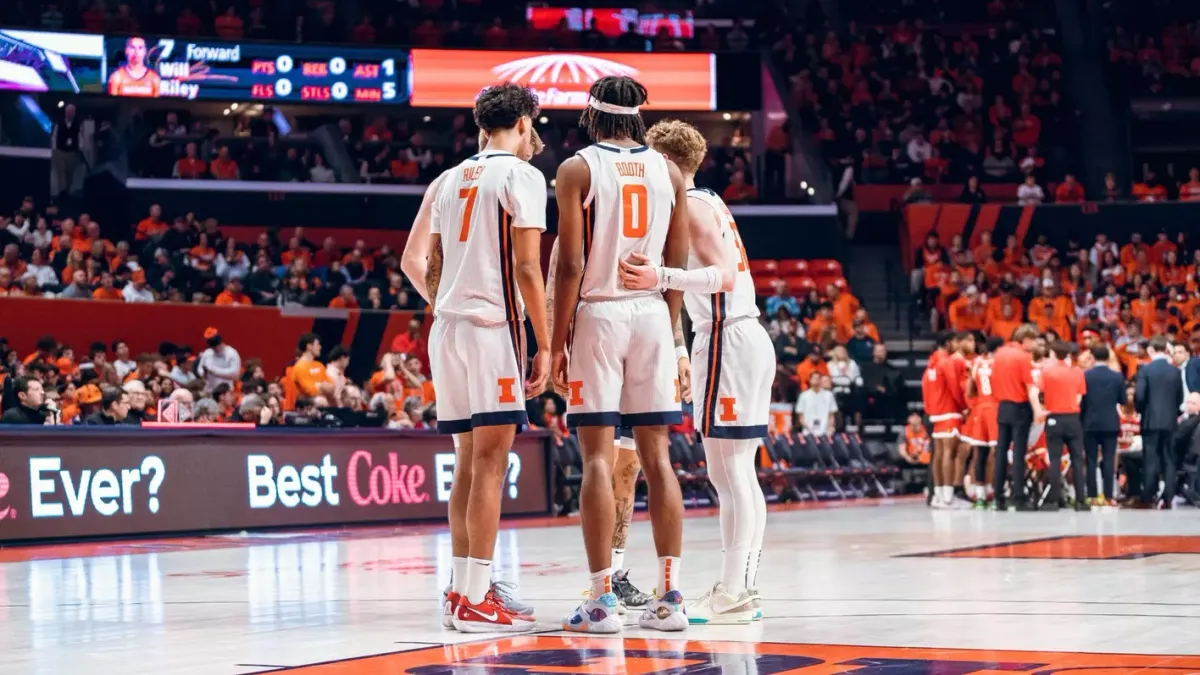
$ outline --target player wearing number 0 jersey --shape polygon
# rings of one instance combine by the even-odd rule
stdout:
[[[685,290],[684,301],[694,329],[692,358],[697,417],[704,439],[709,476],[719,495],[722,531],[722,564],[719,579],[699,600],[688,607],[689,622],[701,624],[747,623],[761,616],[755,582],[765,526],[766,504],[757,476],[755,459],[761,438],[766,435],[770,411],[770,392],[776,371],[773,343],[759,322],[754,287],[738,232],[729,209],[714,192],[694,186],[694,176],[706,153],[706,143],[699,131],[687,123],[669,120],[655,124],[648,132],[648,142],[679,166],[687,184],[690,253],[687,271],[661,269],[644,258],[620,264],[625,284],[637,288],[654,287]]]
[[[556,390],[568,400],[568,424],[578,428],[583,458],[583,479],[580,509],[590,574],[589,598],[562,622],[566,631],[616,633],[621,627],[613,585],[611,542],[615,524],[615,503],[612,480],[614,426],[631,426],[649,488],[649,506],[659,563],[657,593],[639,617],[640,627],[672,631],[687,628],[679,582],[683,506],[679,485],[668,455],[667,425],[681,421],[681,393],[672,327],[680,314],[681,293],[626,289],[619,278],[618,264],[635,253],[680,269],[687,264],[687,199],[680,170],[645,144],[645,127],[638,109],[647,99],[645,87],[627,76],[608,76],[594,82],[580,123],[596,143],[562,164],[555,180],[559,210],[559,248],[556,269],[552,371]]]
[[[430,333],[431,365],[439,399],[439,431],[460,436],[458,462],[470,465],[470,486],[465,505],[452,497],[451,512],[470,509],[465,542],[452,542],[457,552],[466,546],[465,574],[456,574],[444,606],[453,612],[450,623],[461,632],[515,632],[534,627],[533,616],[519,613],[491,587],[492,562],[499,519],[502,483],[517,426],[525,422],[524,400],[543,392],[549,374],[549,338],[540,261],[540,234],[545,228],[545,188],[543,175],[514,154],[531,145],[533,121],[539,106],[534,92],[509,83],[485,89],[476,101],[475,121],[488,136],[488,147],[455,168],[443,179],[430,208],[431,253],[426,276],[426,291],[433,296],[434,324]],[[521,332],[525,305],[528,300],[530,320],[539,348],[528,383],[524,378],[525,353]]]

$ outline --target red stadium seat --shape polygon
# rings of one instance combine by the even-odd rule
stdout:
[[[777,263],[779,264],[778,273],[783,276],[809,275],[809,264],[807,260],[790,259],[788,260],[781,260]]]
[[[785,278],[789,293],[795,296],[800,296],[807,295],[810,290],[817,288],[815,281],[811,277],[805,276],[791,276]]]
[[[835,276],[842,276],[843,272],[842,265],[838,261],[831,259],[817,259],[808,261],[808,267],[809,271],[814,277]]]
[[[768,296],[775,294],[775,285],[780,279],[774,276],[767,276],[756,276],[754,279],[755,290],[757,296]]]
[[[764,275],[767,276],[777,276],[779,273],[779,263],[774,260],[749,260],[749,269],[752,274],[756,276]]]
[[[847,291],[849,288],[848,284],[845,278],[840,276],[835,277],[828,277],[823,279],[824,285],[833,285],[842,291]]]

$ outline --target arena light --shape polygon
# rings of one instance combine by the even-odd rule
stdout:
[[[539,123],[543,125],[548,124],[549,121],[547,117],[543,115],[539,117]]]
[[[807,189],[807,193],[811,196],[815,195],[815,190],[812,186]]]
[[[733,117],[731,113],[726,112],[722,114],[722,116],[725,121],[731,121]]]

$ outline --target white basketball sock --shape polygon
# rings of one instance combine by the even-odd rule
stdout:
[[[614,569],[610,567],[590,575],[590,592],[593,599],[598,598],[604,594],[612,592],[611,578]]]
[[[721,582],[729,592],[737,595],[744,589],[756,531],[757,518],[755,501],[763,499],[760,489],[756,494],[751,488],[751,483],[757,484],[754,467],[754,452],[757,447],[757,441],[706,438],[704,442],[710,478],[720,498],[720,515],[723,548]]]
[[[468,600],[472,605],[477,605],[483,602],[491,585],[492,561],[482,559],[468,558],[468,567],[466,575],[466,592]]]
[[[658,558],[659,566],[659,572],[657,589],[658,597],[664,597],[669,591],[677,589],[679,586],[681,559],[678,557],[667,556]]]
[[[621,549],[613,548],[611,556],[611,566],[614,571],[619,571],[624,569],[624,565],[625,549]]]
[[[452,570],[451,591],[460,594],[465,593],[467,582],[468,558],[464,557],[452,557]]]
[[[745,584],[747,588],[757,588],[756,578],[761,560],[767,514],[766,501],[753,459],[757,455],[760,442],[757,438],[743,442],[751,446],[751,452],[749,456],[749,470],[746,476],[754,508],[755,519],[746,574]]]

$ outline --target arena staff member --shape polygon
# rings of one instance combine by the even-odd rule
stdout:
[[[1031,352],[1037,344],[1038,330],[1033,324],[1023,324],[1014,331],[1009,343],[998,349],[994,358],[992,380],[998,402],[998,441],[994,456],[994,488],[997,511],[1006,510],[1004,498],[1004,480],[1009,471],[1009,448],[1011,443],[1013,460],[1011,469],[1012,497],[1018,511],[1035,510],[1025,501],[1025,456],[1029,440],[1029,434],[1034,420],[1042,421],[1046,416],[1039,400],[1038,388],[1033,379]]]
[[[1059,341],[1050,348],[1057,359],[1043,368],[1041,377],[1045,396],[1045,408],[1048,416],[1045,429],[1049,462],[1050,490],[1041,511],[1058,511],[1062,502],[1062,490],[1061,461],[1064,443],[1070,454],[1076,498],[1075,511],[1087,511],[1091,509],[1083,497],[1085,493],[1084,474],[1086,466],[1083,457],[1083,432],[1080,419],[1081,403],[1087,389],[1084,372],[1072,364],[1072,358],[1079,352],[1076,344]]]

